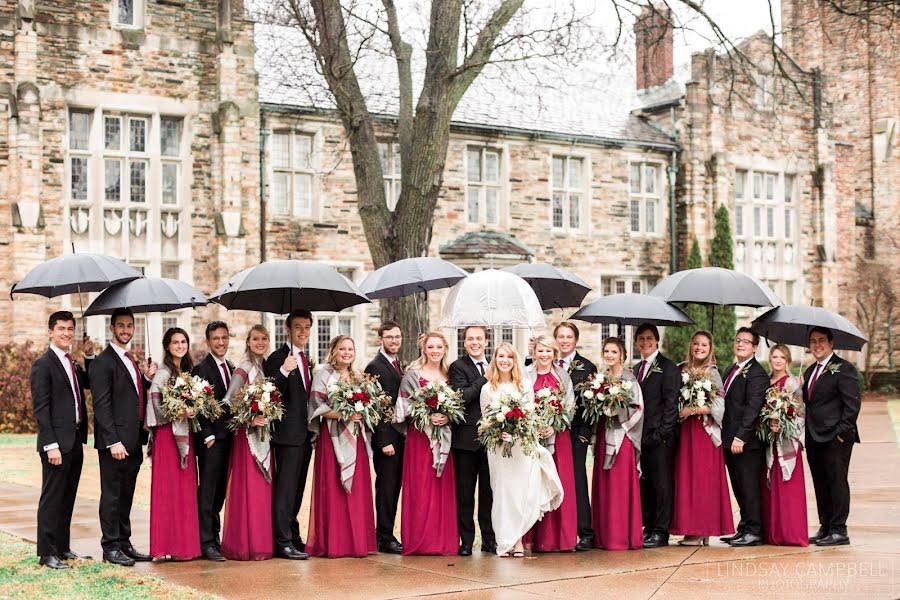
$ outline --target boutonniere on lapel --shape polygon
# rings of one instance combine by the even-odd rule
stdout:
[[[662,373],[663,371],[655,361],[649,370],[644,376],[644,381],[650,378],[651,375],[655,373]]]
[[[839,363],[830,363],[825,367],[825,371],[832,375],[834,375],[840,372],[841,364]]]
[[[749,363],[743,367],[740,372],[740,374],[742,377],[746,378],[751,366]]]
[[[571,374],[576,371],[584,371],[585,369],[584,364],[580,361],[576,359],[571,362],[568,369],[568,373]]]

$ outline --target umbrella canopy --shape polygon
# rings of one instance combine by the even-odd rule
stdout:
[[[239,309],[285,314],[295,309],[304,309],[312,311],[339,311],[352,306],[370,302],[350,281],[333,267],[315,262],[295,260],[271,260],[240,272],[216,291],[210,299],[230,310]]]
[[[677,302],[713,305],[725,305],[757,307],[772,306],[780,306],[782,302],[767,285],[751,276],[733,270],[716,267],[707,267],[681,271],[673,274],[660,281],[648,294],[669,302]]]
[[[804,347],[808,346],[810,330],[815,327],[829,328],[834,334],[834,349],[859,351],[868,340],[862,332],[846,318],[836,313],[817,307],[798,305],[784,305],[772,309],[760,316],[751,323],[752,330],[769,340],[779,343]]]
[[[142,277],[137,279],[112,286],[101,293],[87,309],[85,316],[111,314],[118,308],[128,308],[135,313],[166,312],[183,308],[202,306],[208,303],[207,297],[189,284],[174,279],[147,277]]]
[[[12,287],[11,294],[27,293],[40,295],[50,298],[66,294],[101,291],[115,284],[137,279],[142,275],[120,259],[102,255],[79,253],[73,253],[51,259],[34,268],[19,282]]]
[[[504,271],[489,269],[468,276],[453,287],[443,307],[441,327],[463,327],[473,325],[492,327],[499,326],[523,328],[532,328],[544,326],[544,316],[538,299],[531,287],[520,277]]]
[[[591,290],[590,286],[581,278],[567,270],[545,263],[523,263],[501,269],[521,277],[531,286],[537,296],[542,308],[546,310],[556,308],[575,307],[580,306],[584,298]]]
[[[680,325],[685,325],[693,323],[692,319],[679,309],[656,297],[639,294],[627,293],[605,296],[581,308],[570,318],[595,323],[630,325],[635,326],[645,323],[663,326]]]
[[[444,260],[432,257],[416,257],[400,260],[387,265],[370,274],[359,287],[359,291],[370,299],[395,298],[438,289],[449,288],[468,275],[464,270]]]

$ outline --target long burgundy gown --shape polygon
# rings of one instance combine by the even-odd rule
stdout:
[[[573,551],[578,540],[577,519],[577,509],[570,430],[566,429],[556,433],[553,458],[564,492],[563,501],[559,508],[546,514],[532,528],[523,540],[526,544],[530,543],[533,551],[541,552],[560,551]],[[537,374],[533,388],[535,392],[543,388],[554,388],[560,383],[551,371],[544,374]]]
[[[316,448],[310,523],[307,544],[308,552],[313,556],[333,558],[344,557],[361,557],[377,552],[376,531],[371,476],[366,442],[362,435],[357,435],[356,460],[351,490],[348,494],[340,480],[340,469],[328,429],[323,424]]]
[[[773,448],[774,459],[768,478],[763,474],[761,485],[761,494],[763,525],[766,532],[767,543],[773,545],[808,547],[808,524],[806,494],[802,453],[802,448],[796,452],[796,464],[789,480],[784,482],[782,471],[778,459],[777,448]],[[775,384],[783,388],[788,377],[786,376]]]
[[[158,558],[168,556],[178,560],[189,560],[201,556],[200,546],[197,495],[197,473],[193,447],[193,438],[189,435],[189,448],[186,467],[181,469],[181,462],[171,422],[155,428],[152,455],[150,526],[150,556]]]
[[[227,559],[247,561],[272,559],[273,554],[272,499],[272,484],[265,477],[249,448],[246,428],[242,427],[236,430],[231,452],[221,548],[223,554]]]
[[[626,434],[613,464],[609,471],[603,468],[605,448],[605,422],[601,422],[597,430],[593,471],[592,494],[592,523],[595,533],[595,547],[607,550],[619,550],[638,549],[643,547],[643,540],[639,477],[634,447]]]
[[[404,555],[455,555],[458,548],[457,508],[456,503],[455,472],[452,454],[448,456],[442,475],[438,477],[432,465],[432,453],[428,436],[410,424],[405,445],[402,481],[402,500],[401,539]]]

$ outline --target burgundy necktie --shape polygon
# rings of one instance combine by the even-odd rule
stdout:
[[[301,350],[299,353],[303,367],[303,375],[304,385],[308,395],[310,391],[310,376],[309,363],[305,353]]]
[[[80,393],[76,370],[72,356],[68,352],[65,355],[69,362],[72,378],[73,390],[75,401],[75,421],[77,425],[81,420],[80,409]]]
[[[724,387],[724,391],[726,394],[735,375],[739,369],[739,365],[735,364],[728,376],[725,383]]]
[[[136,362],[130,353],[126,352],[125,355],[130,361],[134,369],[136,376],[136,386],[139,402],[138,408],[139,410],[139,419],[143,424],[145,413],[144,389],[142,383],[142,376],[140,371]]]
[[[559,359],[558,362],[558,366],[561,368],[565,369],[565,362],[563,359]]]
[[[807,401],[811,397],[813,390],[815,384],[819,375],[821,367],[821,363],[817,363],[816,367],[811,378],[807,388]]]
[[[646,361],[642,360],[640,364],[640,366],[638,374],[638,379],[639,383],[642,383],[644,379],[644,373],[646,365]]]
[[[400,367],[399,363],[395,358],[392,362],[392,363],[398,375],[402,376],[402,371]]]
[[[228,366],[227,368],[226,363],[222,362],[220,365],[222,371],[224,376],[224,380],[227,389],[230,385],[230,376],[228,370],[229,372]]]

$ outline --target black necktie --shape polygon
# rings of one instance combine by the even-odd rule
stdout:
[[[484,376],[485,371],[484,370],[483,363],[479,361],[479,362],[476,363],[480,373],[480,375]]]

